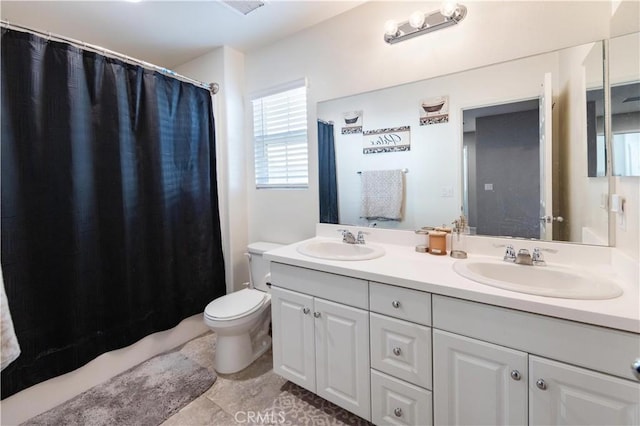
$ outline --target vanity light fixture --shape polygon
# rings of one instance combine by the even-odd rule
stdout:
[[[466,16],[467,10],[465,6],[451,1],[444,1],[440,10],[427,13],[417,11],[411,14],[408,21],[399,24],[396,21],[390,20],[386,22],[384,28],[385,32],[384,39],[387,43],[392,44],[447,27],[458,24]]]

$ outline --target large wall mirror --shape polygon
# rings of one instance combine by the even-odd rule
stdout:
[[[613,38],[609,41],[609,65],[611,108],[611,116],[613,175],[618,176],[640,176],[640,32]]]
[[[407,229],[450,224],[463,210],[469,218],[472,230],[481,235],[510,236],[602,245],[609,244],[607,204],[609,194],[604,137],[604,102],[603,41],[583,45],[435,78],[318,103],[318,119],[333,123],[339,224]],[[405,170],[401,221],[361,217],[361,171]],[[385,146],[400,144],[403,149],[364,149],[375,142]],[[624,52],[629,47],[627,43],[615,48]]]

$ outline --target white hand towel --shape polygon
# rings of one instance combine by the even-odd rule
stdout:
[[[8,305],[1,269],[0,270],[0,338],[1,342],[0,349],[1,366],[0,370],[2,370],[17,358],[21,352],[14,329],[13,324]]]
[[[402,208],[404,193],[404,179],[402,170],[380,170],[378,171],[363,171],[361,175],[361,217],[369,219],[396,220],[402,220]]]

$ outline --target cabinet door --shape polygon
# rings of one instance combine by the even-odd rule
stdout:
[[[433,388],[434,402],[434,423],[438,425],[518,425],[527,423],[527,354],[499,346],[434,329],[433,336],[434,384]]]
[[[370,421],[370,374],[369,351],[369,321],[368,312],[355,308],[316,298],[314,307],[316,342],[316,354],[317,394],[322,397]]]
[[[530,415],[530,425],[640,425],[640,383],[626,380],[534,356],[530,356],[529,366],[530,370],[529,393]]]
[[[272,299],[272,339],[274,372],[291,381],[311,391],[316,393],[314,324],[313,317],[313,298],[310,296],[278,288],[273,286],[271,291]]]

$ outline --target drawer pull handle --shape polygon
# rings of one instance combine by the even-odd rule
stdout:
[[[394,355],[399,356],[400,356],[402,352],[400,347],[394,347],[393,350]]]
[[[521,378],[521,373],[517,370],[512,370],[510,374],[513,380],[519,381]]]
[[[639,358],[635,360],[631,367],[636,378],[640,379],[640,358]]]
[[[400,301],[396,300],[395,300],[393,301],[392,302],[392,306],[397,309],[399,308],[401,304],[400,305]]]
[[[547,385],[545,381],[543,379],[539,379],[536,381],[536,385],[539,389],[544,390],[548,389],[547,388]]]
[[[394,411],[394,415],[397,417],[402,417],[402,415],[403,413],[401,408],[395,408]]]
[[[307,307],[305,307],[302,309],[303,313],[303,314],[308,315],[310,311],[311,310]]]
[[[316,318],[320,318],[321,314],[320,312],[314,312],[314,317]]]

